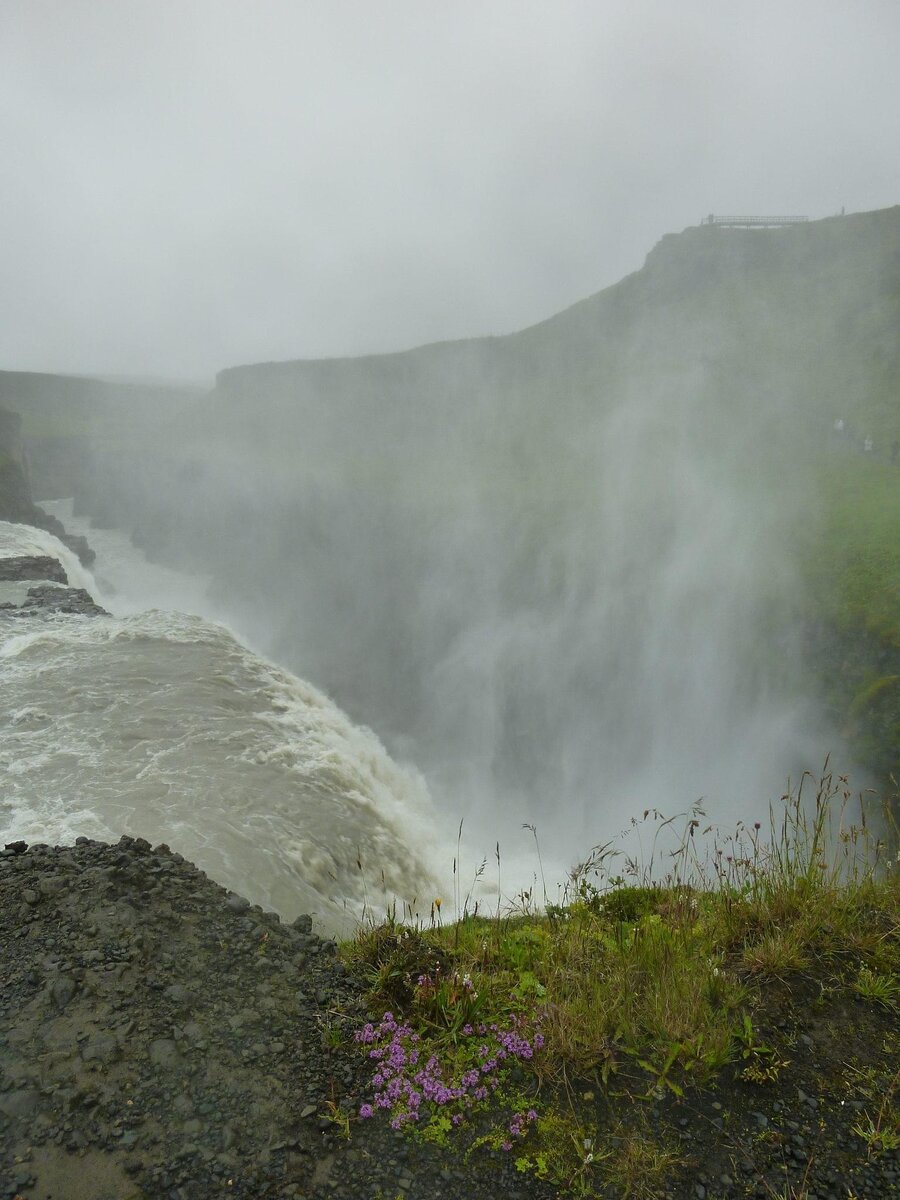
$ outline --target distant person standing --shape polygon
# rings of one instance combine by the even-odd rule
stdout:
[[[838,436],[842,436],[844,432],[845,426],[844,420],[841,418],[837,418],[834,423],[834,431]]]
[[[867,436],[864,440],[863,446],[864,452],[868,454],[872,453],[873,449],[873,440],[871,436]]]

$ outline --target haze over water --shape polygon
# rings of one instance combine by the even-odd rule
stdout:
[[[80,525],[98,551],[96,589],[119,623],[65,623],[4,654],[19,720],[6,750],[20,818],[72,833],[67,795],[95,797],[98,831],[149,818],[230,880],[291,910],[290,887],[312,886],[307,903],[364,903],[382,866],[398,891],[423,895],[452,864],[460,819],[470,869],[502,845],[505,892],[531,884],[535,824],[551,880],[648,807],[672,814],[702,798],[716,821],[750,820],[841,743],[803,675],[799,541],[817,526],[821,480],[799,465],[821,446],[856,383],[816,375],[824,340],[855,339],[858,314],[822,304],[818,326],[803,324],[813,300],[839,292],[816,256],[773,284],[787,244],[770,231],[720,244],[658,240],[712,212],[804,213],[816,219],[895,203],[900,115],[895,57],[900,11],[895,4],[760,3],[739,15],[706,0],[425,5],[409,2],[308,5],[187,0],[173,16],[156,3],[6,3],[0,15],[0,125],[9,229],[4,248],[0,368],[203,381],[177,399],[108,406],[90,419],[74,400],[29,417],[29,437],[84,447],[74,471],[84,512],[112,530]],[[146,688],[146,739],[119,725],[123,704]],[[107,699],[83,707],[75,681],[104,676]],[[575,304],[633,272],[653,246],[651,268],[584,304]],[[351,878],[360,840],[370,879]],[[235,363],[289,364],[224,373]],[[51,724],[68,748],[47,748]],[[152,565],[127,541],[134,530]]]

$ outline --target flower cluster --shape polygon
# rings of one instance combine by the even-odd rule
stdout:
[[[377,1108],[391,1110],[391,1126],[396,1129],[418,1121],[427,1107],[451,1109],[451,1125],[461,1125],[467,1111],[487,1100],[500,1087],[503,1071],[517,1062],[530,1060],[544,1045],[543,1036],[526,1025],[521,1018],[512,1016],[512,1028],[502,1029],[496,1024],[464,1025],[461,1031],[463,1041],[457,1044],[454,1059],[457,1065],[455,1072],[432,1053],[423,1064],[420,1059],[420,1038],[409,1025],[397,1021],[388,1011],[378,1025],[368,1023],[354,1035],[357,1043],[369,1047],[368,1056],[374,1067],[372,1079],[374,1105],[366,1102],[359,1108],[359,1117],[365,1119],[373,1116]],[[527,1123],[537,1118],[533,1111],[515,1116],[508,1130],[512,1138],[523,1137]]]
[[[501,1144],[501,1148],[505,1151],[512,1150],[513,1140],[519,1140],[525,1137],[527,1130],[527,1126],[537,1120],[537,1112],[532,1109],[524,1113],[516,1113],[508,1126],[509,1136]]]

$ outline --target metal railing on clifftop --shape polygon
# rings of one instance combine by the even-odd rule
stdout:
[[[710,214],[701,220],[700,225],[739,228],[759,228],[783,226],[809,222],[808,216],[800,215],[790,215],[772,216],[718,215]]]

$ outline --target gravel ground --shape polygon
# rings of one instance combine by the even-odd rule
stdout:
[[[169,848],[125,837],[115,846],[81,839],[69,849],[17,843],[0,853],[0,1196],[49,1200],[127,1200],[131,1198],[282,1197],[482,1197],[551,1195],[544,1187],[526,1185],[505,1160],[466,1166],[447,1155],[413,1145],[380,1121],[354,1124],[348,1139],[330,1118],[331,1104],[355,1112],[365,1090],[364,1063],[351,1049],[331,1046],[329,1031],[341,1012],[368,1017],[360,992],[336,956],[334,943],[317,937],[302,916],[291,928],[219,886]]]

